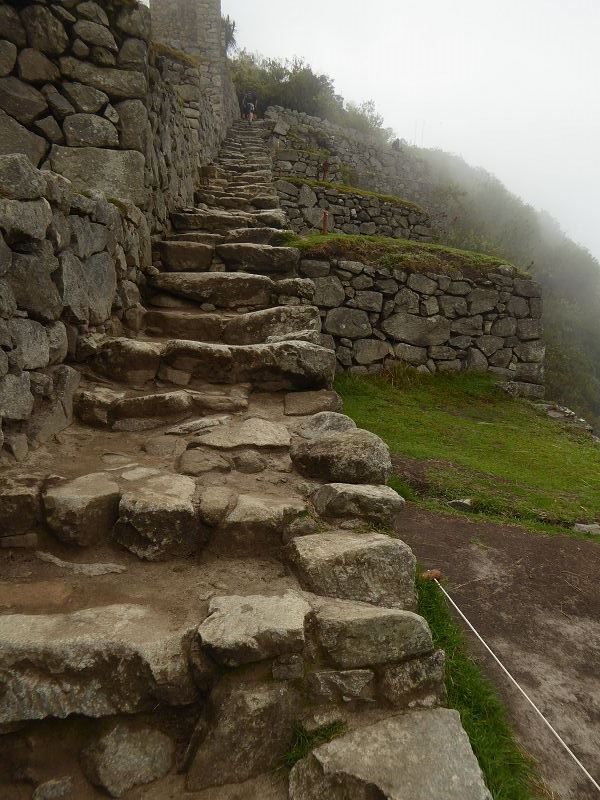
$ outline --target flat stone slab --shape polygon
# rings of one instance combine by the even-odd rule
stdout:
[[[491,795],[486,786],[481,771],[466,734],[462,728],[458,712],[446,709],[434,709],[393,717],[360,729],[319,747],[294,767],[290,776],[289,800],[318,800],[347,797],[353,800],[369,800],[375,796],[392,800],[491,800]]]
[[[254,554],[260,549],[271,551],[281,545],[284,531],[288,525],[307,509],[303,501],[290,498],[284,499],[265,497],[249,494],[240,494],[234,506],[223,519],[212,543],[222,549]]]
[[[287,393],[284,398],[285,410],[285,414],[291,416],[298,416],[314,414],[324,411],[341,412],[343,407],[342,401],[337,392],[330,390],[323,390],[321,391],[312,391]]]
[[[47,525],[58,539],[68,544],[87,546],[97,543],[109,536],[118,517],[118,511],[121,492],[118,484],[105,473],[94,473],[51,487],[44,493],[43,500]]]
[[[199,303],[209,303],[219,308],[262,307],[270,305],[275,287],[273,281],[266,276],[241,273],[193,272],[174,272],[172,273],[163,273],[152,278],[151,283],[153,287]]]
[[[304,626],[306,617],[311,610],[309,604],[297,593],[289,591],[284,596],[230,596],[212,598],[209,608],[209,617],[198,627],[198,636],[205,651],[218,663],[232,667],[302,651],[304,643]]]
[[[409,547],[401,541],[381,534],[338,531],[339,532],[310,535],[295,538],[290,545],[290,557],[302,587],[317,594],[342,599],[360,601],[385,607],[416,610],[415,575],[416,559]]]
[[[119,517],[114,529],[114,539],[140,558],[151,561],[156,561],[179,555],[189,555],[197,551],[203,541],[202,530],[195,501],[196,485],[192,478],[177,474],[151,475],[137,486],[133,487],[122,496],[119,506]]]
[[[114,605],[55,615],[0,615],[0,722],[7,723],[55,717],[64,718],[73,714],[94,717],[151,710],[158,702],[170,705],[184,705],[195,701],[197,692],[190,675],[185,643],[191,631],[174,628],[171,620],[149,608],[133,605]]]
[[[265,244],[251,243],[229,243],[217,246],[217,255],[227,264],[231,264],[241,267],[250,267],[249,271],[254,271],[266,274],[293,272],[300,261],[300,251],[294,248],[282,247],[274,247]]]
[[[164,365],[176,370],[213,383],[251,383],[254,387],[270,391],[276,391],[297,388],[324,388],[330,386],[333,380],[336,359],[334,352],[305,341],[288,341],[270,344],[260,344],[244,346],[222,345],[176,340],[168,343],[162,355]]]
[[[215,250],[213,245],[202,243],[179,241],[161,241],[160,246],[160,251],[163,268],[169,272],[204,271],[209,269],[212,263]]]
[[[413,612],[379,607],[363,603],[338,600],[327,600],[320,605],[316,613],[318,637],[323,650],[334,666],[344,669],[353,669],[402,661],[431,653],[433,649],[431,633],[425,620]]]
[[[285,425],[258,418],[246,419],[241,425],[230,424],[220,426],[202,437],[202,445],[220,449],[231,449],[239,447],[276,448],[288,447],[290,443],[290,433]]]
[[[309,440],[297,438],[291,444],[290,455],[295,467],[304,475],[334,483],[371,484],[385,484],[391,471],[391,460],[388,446],[377,436],[370,432],[356,429],[338,433],[331,433],[320,438]]]
[[[381,527],[390,527],[398,514],[403,510],[405,503],[404,499],[388,486],[378,486],[340,483],[331,483],[321,487],[314,492],[311,498],[318,513],[326,519],[355,521],[364,520]]]

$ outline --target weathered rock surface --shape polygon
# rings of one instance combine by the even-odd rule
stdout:
[[[416,609],[415,582],[415,558],[409,547],[400,541],[381,534],[339,531],[299,537],[290,544],[291,560],[303,588],[318,594],[348,600],[355,600],[386,607],[412,610]]]
[[[356,424],[347,416],[339,413],[327,411],[321,411],[311,416],[300,425],[296,430],[297,434],[306,439],[320,439],[323,437],[356,429]]]
[[[349,483],[385,484],[391,471],[391,460],[388,446],[375,434],[362,430],[350,430],[345,432],[324,436],[319,439],[306,440],[298,437],[291,443],[290,454],[294,465],[301,473],[310,477],[332,482]]]
[[[132,787],[149,783],[164,776],[170,771],[174,758],[174,744],[168,736],[153,728],[130,723],[120,722],[103,733],[82,751],[81,762],[84,771],[91,783],[103,789],[113,797],[121,797]]]
[[[396,515],[400,513],[404,506],[404,500],[392,488],[385,486],[355,485],[351,484],[332,483],[320,487],[312,496],[312,500],[318,513],[325,518],[335,520],[366,520],[377,526],[390,527]]]
[[[390,718],[353,732],[318,748],[294,767],[290,776],[290,800],[323,800],[321,798],[363,800],[380,797],[390,800],[431,800],[438,797],[447,800],[491,800],[491,795],[485,785],[481,771],[456,711],[437,709]]]
[[[288,592],[282,596],[234,596],[213,598],[210,603],[208,618],[198,627],[198,634],[203,648],[218,663],[231,667],[302,651],[304,643],[304,626],[306,617],[310,611],[310,605],[297,593]]]
[[[65,543],[86,546],[98,543],[109,535],[118,517],[119,502],[121,493],[118,485],[105,472],[87,475],[52,487],[44,492],[43,500],[47,524],[56,536]]]
[[[232,783],[240,783],[251,777],[278,767],[291,744],[293,733],[293,723],[299,711],[300,701],[298,695],[285,684],[271,683],[267,684],[252,684],[227,691],[216,692],[211,699],[211,717],[210,726],[190,767],[187,778],[188,790],[195,790]]]
[[[345,669],[351,669],[402,661],[431,653],[433,649],[431,633],[425,619],[409,611],[383,608],[363,603],[338,600],[322,602],[316,613],[316,619],[319,641],[329,659],[335,666]]]
[[[42,520],[40,493],[41,495],[41,480],[34,477],[18,479],[9,478],[3,481],[0,491],[0,537],[16,536],[26,533],[35,527],[35,523]]]
[[[445,699],[445,651],[438,650],[431,655],[413,659],[404,663],[385,667],[381,670],[379,683],[381,695],[393,706],[402,708],[420,706],[435,706]]]
[[[342,402],[340,397],[336,392],[328,390],[314,391],[287,393],[284,400],[285,404],[285,414],[291,416],[298,416],[314,414],[325,411],[338,412],[342,412]]]
[[[73,714],[96,717],[150,710],[159,702],[176,705],[186,704],[195,701],[196,691],[190,676],[184,643],[189,631],[174,629],[170,620],[143,606],[117,605],[86,609],[69,614],[47,615],[6,615],[0,617],[0,689],[4,698],[0,708],[0,721],[6,723],[55,717],[63,718]]]
[[[196,551],[202,542],[202,534],[195,502],[196,485],[190,477],[174,474],[164,474],[151,477],[123,495],[119,505],[119,517],[114,529],[115,540],[141,558],[150,561],[162,560],[175,555],[188,555]]]

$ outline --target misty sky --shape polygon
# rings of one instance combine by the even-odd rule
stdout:
[[[600,256],[600,0],[429,0],[425,3],[411,0],[222,0],[223,12],[237,20],[239,46],[270,56],[303,56],[314,68],[335,78],[336,90],[350,101],[374,100],[387,125],[394,128],[400,137],[427,147],[438,147],[461,155],[471,164],[487,168],[527,202],[551,212],[570,236]]]

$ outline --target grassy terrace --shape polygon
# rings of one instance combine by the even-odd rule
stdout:
[[[401,367],[388,376],[341,376],[336,387],[343,397],[345,410],[359,425],[380,435],[402,462],[391,485],[409,499],[437,510],[450,511],[447,502],[452,499],[473,498],[475,514],[491,520],[516,523],[534,531],[567,533],[578,538],[599,538],[572,532],[571,527],[575,521],[600,521],[600,448],[589,435],[570,429],[523,400],[511,398],[496,388],[492,377],[470,374],[424,376]]]
[[[460,271],[467,276],[477,277],[495,270],[508,262],[498,258],[470,251],[465,251],[441,245],[402,239],[373,236],[332,234],[328,235],[316,234],[305,237],[288,234],[280,238],[280,243],[299,248],[305,258],[323,259],[334,258],[356,261],[378,267],[416,272],[428,272],[451,275]],[[523,275],[527,274],[519,271]]]
[[[338,193],[352,195],[369,198],[375,198],[379,200],[396,206],[401,207],[419,214],[428,214],[423,208],[412,202],[394,195],[388,195],[367,190],[352,186],[305,178],[301,178],[294,176],[280,176],[277,180],[284,180],[297,186],[307,185],[312,188],[336,191]]]

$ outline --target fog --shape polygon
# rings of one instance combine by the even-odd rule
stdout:
[[[462,155],[469,163],[488,169],[525,201],[554,215],[570,236],[600,257],[600,45],[600,0],[458,0],[429,0],[426,4],[405,0],[375,0],[372,4],[355,0],[294,0],[222,0],[223,12],[236,20],[238,45],[274,57],[303,56],[314,68],[335,78],[336,90],[350,101],[374,100],[380,113],[400,137],[420,146],[439,148]]]

